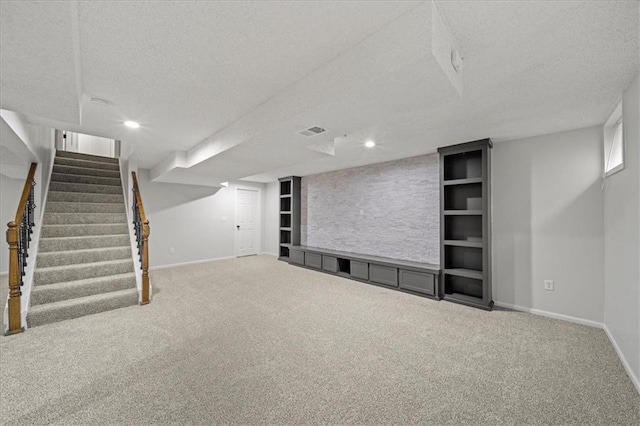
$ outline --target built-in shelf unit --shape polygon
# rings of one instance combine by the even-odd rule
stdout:
[[[290,250],[293,245],[300,245],[300,223],[301,201],[300,195],[301,185],[301,178],[294,176],[279,179],[280,191],[280,199],[279,214],[280,220],[279,235],[279,259],[289,262],[290,257]]]
[[[492,143],[489,138],[439,149],[441,174],[440,178],[441,220],[441,260],[442,278],[440,284],[440,297],[446,300],[490,310],[493,306],[491,291],[491,251],[490,238],[491,234],[490,189],[490,155]]]

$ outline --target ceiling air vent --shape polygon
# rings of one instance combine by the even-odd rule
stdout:
[[[314,126],[300,131],[297,133],[306,137],[312,137],[325,132],[328,130],[318,126]]]

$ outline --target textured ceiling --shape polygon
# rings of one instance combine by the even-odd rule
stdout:
[[[244,178],[266,182],[287,174],[304,175],[432,152],[437,147],[490,136],[498,141],[601,124],[639,68],[639,2],[454,2],[407,2],[19,2],[1,2],[1,107],[23,112],[33,123],[127,141],[134,149],[132,155],[162,181],[221,181]],[[460,92],[450,83],[450,70],[438,63],[437,48],[448,48],[446,36],[459,45],[463,58]],[[330,130],[309,140],[295,132],[315,124]],[[138,120],[143,127],[134,131],[121,126],[124,119]],[[176,154],[185,160],[181,167],[162,167]],[[91,103],[88,96],[99,96],[112,101],[108,107]],[[437,17],[447,24],[449,32],[443,36],[435,30]],[[369,137],[379,142],[374,150],[365,150],[361,144]]]

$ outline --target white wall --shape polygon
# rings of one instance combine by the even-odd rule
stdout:
[[[138,169],[138,179],[145,209],[151,227],[150,244],[150,268],[176,264],[231,257],[235,257],[235,190],[239,187],[259,188],[262,192],[262,199],[265,199],[265,185],[260,183],[240,182],[231,182],[229,187],[220,189],[201,186],[150,182],[149,171],[144,169]],[[263,201],[260,207],[263,222],[266,215]],[[174,248],[174,253],[170,254],[170,248]],[[261,224],[261,234],[265,224]]]
[[[19,142],[33,150],[33,155],[37,157],[38,164],[34,178],[36,184],[34,188],[35,216],[36,228],[41,225],[41,218],[45,201],[46,190],[48,186],[51,172],[51,161],[54,154],[53,145],[53,130],[43,127],[24,124],[16,134]],[[14,220],[19,201],[30,165],[29,161],[33,161],[34,157],[23,158],[24,178],[18,179],[12,179],[0,174],[0,225],[2,225],[2,240],[0,244],[0,275],[8,273],[8,262],[9,252],[5,237],[7,223]],[[12,124],[20,124],[20,121]],[[38,241],[34,237],[33,241]],[[31,247],[30,252],[34,252]]]
[[[93,155],[109,157],[114,157],[114,140],[85,134],[77,134],[77,152]]]
[[[604,309],[604,322],[620,353],[633,380],[640,392],[640,314],[640,125],[640,89],[639,76],[634,81],[623,97],[623,114],[625,149],[625,169],[607,178],[604,193],[604,274],[605,286]]]
[[[279,251],[279,182],[273,182],[266,185],[264,202],[265,208],[265,216],[264,221],[265,225],[263,231],[263,252],[271,254],[278,255]]]
[[[549,312],[598,323],[603,322],[603,244],[604,238],[603,193],[601,189],[602,157],[602,128],[597,126],[587,128],[495,144],[492,154],[493,226],[493,297],[496,303]],[[544,291],[543,283],[545,279],[555,280],[555,291]]]

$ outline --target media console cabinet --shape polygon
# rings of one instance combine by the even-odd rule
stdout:
[[[438,292],[440,277],[440,265],[435,265],[348,252],[297,245],[290,245],[289,250],[289,263],[295,265],[328,273],[372,284],[393,288],[410,293],[429,297],[439,300]]]

